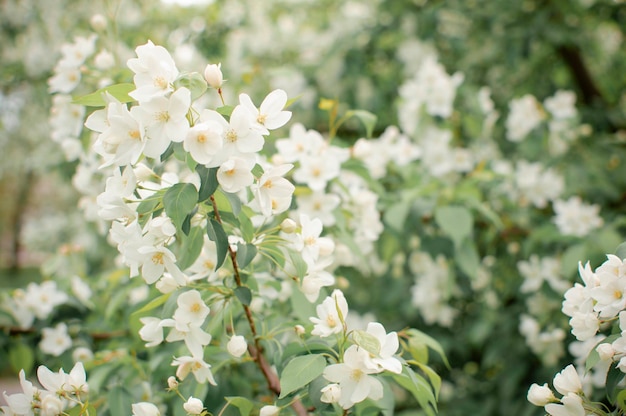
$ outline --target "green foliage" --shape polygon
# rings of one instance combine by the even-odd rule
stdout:
[[[90,94],[74,99],[72,103],[89,107],[103,107],[107,105],[107,95],[109,95],[121,103],[127,103],[135,100],[127,94],[131,92],[136,88],[134,84],[130,83],[123,83],[121,84],[117,84],[104,87]]]
[[[322,374],[325,367],[326,361],[323,355],[319,354],[311,354],[309,355],[296,357],[289,361],[281,373],[280,382],[281,392],[279,398],[285,397],[291,393],[305,386]]]
[[[196,206],[198,198],[198,193],[196,189],[192,184],[186,183],[180,183],[174,185],[167,190],[163,196],[163,205],[166,213],[178,230],[181,230],[186,217],[191,213]]]

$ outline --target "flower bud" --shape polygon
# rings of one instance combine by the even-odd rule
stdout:
[[[178,384],[179,384],[176,378],[177,377],[171,376],[167,379],[168,388],[172,390],[174,390],[178,388]]]
[[[297,228],[297,225],[295,221],[289,218],[286,218],[286,219],[282,221],[280,225],[281,231],[286,232],[284,233],[290,234],[295,232]]]
[[[533,383],[529,389],[527,396],[527,400],[531,403],[537,406],[544,406],[550,402],[557,401],[553,393],[545,382],[543,386]]]
[[[615,353],[615,349],[613,347],[610,343],[602,343],[596,347],[596,350],[601,360],[605,361],[606,360],[611,360],[613,357]]]
[[[190,396],[186,403],[182,404],[185,411],[192,415],[200,415],[204,409],[204,405],[202,401],[199,399]]]
[[[320,400],[325,403],[335,403],[339,401],[341,394],[341,387],[337,384],[333,383],[328,385],[321,389],[322,396],[321,396]]]
[[[295,325],[294,329],[295,333],[299,336],[301,336],[305,334],[305,328],[301,325]]]
[[[266,405],[260,409],[260,411],[259,415],[262,416],[278,416],[280,411],[280,408],[274,405]]]
[[[105,16],[101,14],[94,14],[90,19],[90,24],[95,31],[103,31],[107,26],[107,20]]]
[[[222,87],[223,81],[223,76],[220,67],[221,67],[221,63],[217,64],[208,64],[205,69],[204,73],[204,77],[208,84],[213,88],[218,89]]]
[[[227,344],[227,350],[232,356],[237,358],[242,356],[247,350],[247,343],[244,337],[240,335],[233,335],[230,339]]]

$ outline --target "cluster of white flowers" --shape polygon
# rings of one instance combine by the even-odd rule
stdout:
[[[563,313],[570,317],[571,332],[580,342],[572,344],[570,350],[577,359],[576,367],[571,364],[554,378],[554,388],[564,396],[560,400],[556,399],[546,383],[542,386],[533,383],[528,393],[528,400],[538,406],[544,406],[549,415],[574,414],[585,414],[582,407],[593,408],[583,393],[585,387],[605,385],[607,373],[612,365],[626,374],[626,302],[623,295],[626,290],[626,266],[623,260],[614,255],[607,255],[607,260],[593,271],[589,264],[579,264],[579,272],[584,284],[577,283],[565,293],[562,309]],[[618,326],[620,331],[609,336],[604,335],[603,330]],[[595,354],[597,358],[589,363],[589,354]],[[578,374],[584,371],[587,375],[582,381]]]
[[[599,216],[600,206],[595,204],[585,204],[579,196],[574,196],[566,200],[558,200],[554,201],[553,206],[555,213],[554,221],[558,228],[561,234],[579,237],[583,237],[587,235],[593,230],[603,226],[603,219]]]
[[[588,414],[584,404],[583,386],[579,375],[573,365],[569,365],[555,376],[553,381],[554,389],[562,395],[561,399],[557,399],[552,391],[546,383],[543,385],[533,384],[528,391],[528,400],[534,405],[543,407],[550,416],[579,415],[582,416]]]
[[[3,306],[3,309],[14,316],[14,317],[22,329],[31,328],[35,318],[44,319],[48,317],[56,307],[67,302],[69,298],[67,294],[59,289],[55,281],[49,280],[39,284],[32,282],[27,285],[26,289],[16,289],[12,295]]]
[[[546,365],[553,365],[557,363],[558,359],[562,357],[564,353],[563,342],[566,336],[566,332],[561,328],[552,328],[542,330],[539,323],[536,319],[528,315],[522,315],[520,318],[519,332],[525,337],[526,343],[534,354],[541,358],[542,362]]]
[[[375,400],[383,398],[383,384],[373,375],[387,371],[397,374],[402,373],[402,363],[395,355],[399,347],[398,334],[394,332],[387,333],[383,325],[377,322],[369,322],[365,331],[355,331],[352,339],[354,343],[345,350],[341,363],[332,364],[325,368],[323,374],[324,378],[331,383],[323,388],[321,400],[327,403],[337,403],[345,409],[349,409],[356,404],[368,398]],[[324,338],[335,334],[348,333],[346,321],[349,312],[347,302],[342,292],[337,289],[316,308],[318,316],[309,318],[315,324],[311,333]]]
[[[448,75],[442,64],[433,56],[429,56],[423,62],[414,77],[400,87],[399,92],[403,102],[399,109],[399,118],[402,129],[410,135],[415,134],[420,127],[420,122],[422,118],[422,108],[428,115],[449,118],[452,114],[454,101],[457,89],[464,79],[463,74],[457,72],[453,76]]]
[[[542,209],[548,206],[548,203],[554,201],[559,198],[565,189],[565,181],[562,175],[553,168],[546,168],[541,162],[530,162],[526,160],[521,160],[513,164],[507,161],[501,160],[494,164],[494,171],[504,177],[505,181],[502,186],[502,190],[510,200],[524,207],[530,205]]]
[[[34,415],[33,409],[39,409],[39,414],[47,416],[66,414],[67,410],[76,406],[82,406],[85,401],[85,396],[89,391],[89,387],[86,381],[86,375],[82,362],[77,362],[69,373],[65,373],[61,368],[56,374],[43,365],[38,367],[37,374],[39,383],[43,388],[38,388],[26,379],[24,371],[20,371],[19,376],[22,392],[9,395],[4,391],[3,396],[8,406],[0,406],[0,411],[7,415]]]
[[[446,327],[450,327],[458,313],[458,310],[451,306],[449,301],[454,295],[454,290],[448,263],[443,255],[439,255],[434,259],[428,253],[416,251],[412,253],[409,259],[409,265],[412,272],[415,276],[415,283],[411,288],[413,306],[419,309],[425,322],[429,324],[437,324]]]
[[[540,125],[545,117],[540,104],[534,96],[528,94],[517,99],[513,99],[509,104],[509,114],[506,120],[507,139],[513,142],[519,142],[525,139],[530,132]]]

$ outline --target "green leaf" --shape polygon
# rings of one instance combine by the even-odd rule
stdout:
[[[191,94],[191,100],[194,101],[205,93],[207,89],[207,84],[203,76],[195,71],[190,73],[184,73],[179,76],[174,82],[174,87],[177,88],[184,87],[190,90]]]
[[[621,390],[617,395],[616,400],[616,404],[621,411],[626,411],[626,388],[625,390]]]
[[[218,186],[218,182],[216,176],[218,169],[217,167],[211,168],[198,164],[195,169],[198,174],[199,174],[201,183],[200,188],[198,195],[198,202],[202,202],[208,199],[212,195],[213,195]]]
[[[237,243],[237,262],[240,269],[243,269],[253,260],[257,253],[257,249],[255,245],[251,244],[247,244]]]
[[[292,250],[288,250],[289,256],[294,267],[296,271],[296,276],[301,279],[304,277],[307,271],[308,267],[306,263],[300,254]]]
[[[242,204],[241,205],[241,200],[237,194],[222,192],[226,197],[229,202],[233,215],[236,217],[238,216],[241,210]]]
[[[622,242],[624,243],[619,244],[616,249],[615,251],[615,255],[619,257],[621,259],[626,259],[626,242]]]
[[[155,298],[150,301],[145,305],[136,311],[133,312],[133,315],[141,315],[153,310],[162,305],[167,301],[170,296],[169,292],[168,294],[163,294]]]
[[[204,242],[204,230],[200,227],[193,227],[187,236],[182,236],[182,245],[180,248],[180,253],[177,260],[177,263],[181,270],[184,270],[192,265],[200,255]]]
[[[436,399],[429,383],[421,376],[417,374],[408,367],[403,367],[403,370],[401,374],[391,374],[391,377],[401,386],[413,394],[413,395],[427,415],[432,416],[436,415]]]
[[[229,404],[239,409],[239,411],[241,416],[248,416],[253,409],[254,405],[249,399],[242,397],[237,396],[235,397],[225,397],[225,398]]]
[[[374,128],[377,120],[377,116],[372,113],[365,110],[351,110],[346,113],[346,118],[355,117],[359,119],[364,126],[366,131],[366,138],[372,138]]]
[[[480,259],[475,245],[473,241],[469,239],[465,239],[460,245],[455,245],[455,261],[463,272],[472,279],[476,279],[478,274],[478,269],[480,266]]]
[[[447,367],[450,368],[450,366],[444,351],[440,344],[435,339],[424,333],[414,328],[409,328],[406,332],[409,337],[409,344],[412,345],[425,345],[439,354],[442,359]]]
[[[264,174],[264,170],[262,166],[258,164],[255,164],[251,172],[255,178],[259,178],[260,177]]]
[[[143,226],[151,218],[153,213],[161,201],[160,199],[153,199],[149,198],[151,199],[146,199],[139,203],[137,208],[137,212],[139,217],[139,224]]]
[[[247,212],[251,209],[244,207],[239,213],[238,218],[240,231],[241,231],[243,239],[247,242],[251,242],[254,237],[254,227],[250,219],[250,214]]]
[[[85,404],[81,406],[77,406],[73,407],[67,411],[67,415],[70,416],[96,416],[97,413],[95,407],[87,402]]]
[[[8,355],[8,359],[12,368],[16,374],[20,372],[23,369],[26,374],[29,374],[32,370],[34,363],[34,353],[32,349],[27,344],[22,342],[18,342],[18,343],[10,348]]]
[[[352,332],[352,338],[355,344],[359,346],[377,357],[380,353],[381,346],[379,340],[373,335],[366,332],[362,330],[356,330]]]
[[[194,185],[187,183],[178,183],[169,188],[165,193],[163,197],[163,204],[166,213],[178,230],[181,230],[186,217],[192,212],[196,205],[198,198],[198,194]]]
[[[385,211],[383,215],[383,219],[384,223],[388,225],[393,229],[397,231],[403,232],[406,227],[406,220],[409,214],[413,201],[402,200],[392,205]]]
[[[308,384],[316,378],[321,375],[326,366],[326,361],[323,355],[319,354],[308,355],[296,357],[287,363],[281,375],[280,380],[281,392],[279,398],[283,398],[298,389],[303,387]]]
[[[225,105],[221,107],[219,107],[215,110],[220,114],[226,117],[230,117],[234,109],[234,107],[229,105]]]
[[[471,234],[473,223],[473,218],[471,213],[467,208],[459,206],[443,206],[436,209],[435,214],[435,220],[439,227],[452,239],[456,246],[459,246],[463,240]]]
[[[229,245],[227,236],[221,224],[213,218],[209,218],[207,222],[207,234],[210,240],[215,242],[216,244],[217,260],[215,270],[219,269],[222,265],[226,257],[228,250]]]
[[[442,383],[441,377],[430,367],[424,364],[420,363],[416,363],[420,370],[426,374],[434,390],[435,397],[438,398]]]
[[[581,243],[568,247],[561,257],[561,271],[564,276],[568,277],[574,275],[578,269],[578,265],[579,261],[583,261],[587,256],[587,248],[585,243]]]
[[[250,289],[248,287],[244,286],[238,286],[234,291],[234,293],[243,305],[248,306],[250,305],[252,298],[252,293]]]
[[[107,395],[107,400],[109,407],[111,415],[127,415],[132,413],[131,409],[133,398],[131,394],[124,387],[120,386],[114,386],[111,390]]]
[[[120,84],[111,85],[100,89],[90,94],[80,97],[74,99],[71,103],[91,107],[104,107],[108,104],[105,98],[105,93],[109,94],[122,103],[127,103],[135,100],[127,94],[136,89],[135,85],[131,83],[122,83]]]

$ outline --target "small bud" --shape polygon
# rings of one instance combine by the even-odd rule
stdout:
[[[551,402],[556,402],[557,400],[552,392],[546,382],[542,387],[535,383],[533,383],[529,389],[527,396],[527,400],[534,405],[542,407]]]
[[[178,384],[179,384],[176,378],[177,377],[171,376],[167,378],[168,388],[171,390],[175,390],[178,388]]]
[[[238,358],[242,356],[247,350],[247,343],[244,337],[240,335],[233,335],[230,339],[227,344],[227,349],[230,354],[234,357]]]
[[[186,403],[182,404],[185,411],[192,415],[199,415],[203,412],[204,408],[204,406],[203,402],[199,399],[190,396]]]
[[[204,73],[204,77],[207,82],[212,88],[217,89],[221,88],[223,81],[223,76],[220,67],[221,67],[221,63],[217,64],[208,64],[205,69]]]
[[[294,328],[295,333],[299,336],[301,336],[305,334],[305,328],[301,325],[295,325]]]
[[[596,347],[596,350],[601,360],[603,361],[607,360],[611,360],[615,354],[615,350],[611,344],[609,343],[602,343]]]
[[[262,416],[278,416],[280,411],[280,408],[274,405],[266,405],[260,409],[260,411],[259,415]]]
[[[337,384],[330,384],[325,387],[321,389],[322,396],[321,396],[320,400],[325,403],[335,403],[339,401],[341,394],[341,387]]]
[[[94,14],[90,19],[90,23],[92,27],[95,31],[103,31],[107,26],[107,21],[106,17],[101,14]]]
[[[297,228],[297,225],[295,221],[289,218],[285,218],[280,225],[281,231],[286,232],[284,233],[290,234],[295,232]]]

